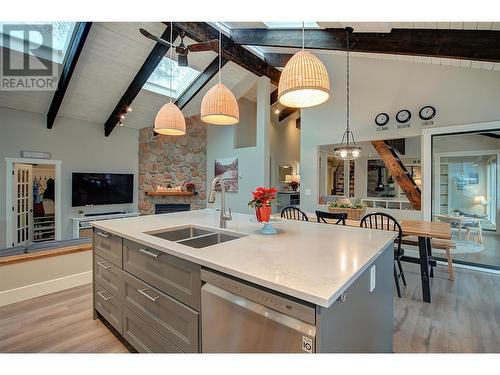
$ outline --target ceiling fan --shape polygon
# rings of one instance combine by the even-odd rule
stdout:
[[[178,66],[184,67],[188,66],[188,52],[199,52],[212,50],[217,51],[219,40],[212,40],[204,42],[192,44],[187,46],[185,45],[183,40],[185,36],[185,31],[180,31],[179,35],[181,39],[180,44],[176,46],[169,42],[161,38],[150,33],[146,30],[142,28],[139,28],[140,33],[146,37],[168,47],[175,47],[175,50],[178,55]]]

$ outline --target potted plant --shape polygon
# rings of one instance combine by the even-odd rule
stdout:
[[[185,187],[186,191],[190,192],[194,192],[195,190],[195,184],[190,182],[186,183],[185,182]]]
[[[269,222],[271,213],[271,204],[276,198],[276,194],[278,190],[275,188],[270,188],[258,187],[252,193],[253,198],[248,204],[248,206],[255,208],[257,220],[260,222]]]
[[[290,187],[294,192],[297,191],[297,190],[300,185],[300,183],[296,181],[291,181],[289,185]]]
[[[366,204],[353,204],[346,198],[337,200],[328,203],[328,208],[330,212],[347,213],[347,219],[352,220],[360,221],[365,214],[366,210]]]

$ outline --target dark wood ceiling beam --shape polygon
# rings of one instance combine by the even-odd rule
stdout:
[[[284,67],[293,55],[294,54],[273,53],[265,53],[264,58],[265,61],[269,64],[275,67]]]
[[[233,40],[224,34],[222,34],[222,41],[223,57],[239,65],[249,71],[258,76],[268,76],[274,85],[278,85],[281,72],[242,46],[233,42]],[[186,35],[197,42],[205,41],[219,38],[219,31],[215,28],[204,22],[174,22],[174,27],[178,28],[186,32]],[[219,52],[216,48],[214,52]]]
[[[298,110],[297,108],[293,108],[287,107],[280,111],[279,115],[279,119],[280,123],[282,121],[292,114]]]
[[[486,136],[491,138],[500,139],[500,134],[494,133],[480,133],[481,135]]]
[[[201,74],[184,92],[177,100],[175,103],[180,109],[183,109],[203,88],[219,71],[219,59],[217,56],[207,67]],[[221,61],[221,65],[222,67],[226,64],[228,60],[223,57]]]
[[[115,108],[104,125],[105,137],[109,136],[120,120],[122,114],[126,113],[128,108],[132,103],[149,78],[169,49],[169,47],[158,43],[156,43],[138,72],[117,104]],[[162,39],[169,40],[170,38],[170,27],[169,24],[161,36]],[[173,35],[173,40],[177,39],[179,32],[174,26]]]
[[[59,110],[70,82],[73,73],[88,35],[92,26],[92,22],[78,22],[75,27],[63,64],[62,71],[58,81],[58,86],[55,92],[47,114],[47,128],[52,129]]]
[[[396,54],[459,59],[465,59],[483,61],[500,62],[500,31],[478,30],[415,29],[392,29],[391,33],[353,33],[351,39],[351,51],[358,52]],[[231,38],[235,44],[245,45],[298,48],[302,48],[302,30],[236,29],[232,29]],[[305,48],[345,51],[346,47],[346,31],[342,29],[322,29],[320,30],[305,30]]]

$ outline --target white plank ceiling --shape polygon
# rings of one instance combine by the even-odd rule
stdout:
[[[8,91],[0,90],[0,107],[5,108],[16,109],[29,112],[38,113],[47,113],[50,105],[53,94],[53,91]],[[19,58],[22,54],[14,50],[10,50],[9,54],[18,55],[14,58]],[[3,48],[0,48],[0,52],[3,56]],[[29,58],[34,62],[36,58]],[[55,66],[60,67],[57,63]]]
[[[58,115],[75,118],[96,123],[104,123],[112,112],[121,97],[141,67],[156,42],[147,39],[139,33],[138,28],[143,27],[153,33],[160,34],[167,28],[160,23],[94,23],[78,62]]]
[[[68,117],[95,123],[104,124],[132,80],[139,70],[155,43],[139,34],[138,28],[142,27],[158,35],[164,31],[166,26],[160,23],[107,23],[95,22],[92,27],[61,106],[58,117]],[[321,27],[339,28],[349,26],[360,32],[389,32],[393,28],[440,28],[484,30],[500,30],[500,22],[442,22],[420,23],[415,22],[391,23],[323,23]],[[170,98],[142,89],[132,105],[133,111],[128,114],[124,122],[125,126],[139,129],[152,125],[157,112]],[[46,114],[53,96],[53,92],[24,92],[0,91],[0,107],[11,108],[31,112]],[[237,98],[243,97],[255,101],[256,76],[230,61],[222,70],[222,80],[235,94]],[[382,54],[354,53],[365,58],[386,59],[404,62],[446,65],[469,69],[500,70],[500,64],[465,60],[458,60]],[[190,53],[189,62],[191,67],[201,72],[216,56],[215,52]],[[215,76],[182,111],[187,116],[198,114],[203,96],[218,80]],[[225,23],[231,28],[240,27],[265,28],[264,24],[259,22],[247,23]],[[283,48],[262,48],[268,52],[294,53],[295,49]],[[194,42],[186,38],[186,45]],[[56,119],[55,127],[59,126]]]

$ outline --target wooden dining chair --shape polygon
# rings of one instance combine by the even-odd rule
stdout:
[[[281,212],[281,217],[286,219],[304,221],[309,221],[309,220],[307,216],[304,212],[297,208],[292,206],[291,206],[284,208]]]
[[[398,232],[398,236],[395,241],[394,254],[394,278],[398,295],[401,299],[402,295],[399,280],[401,278],[405,287],[407,284],[401,262],[404,252],[401,246],[402,238],[402,228],[398,221],[390,215],[380,212],[376,212],[364,216],[360,223],[360,227]],[[397,267],[399,269],[398,273]]]
[[[347,213],[336,213],[320,211],[315,211],[318,223],[330,223],[325,219],[336,220],[337,220],[334,224],[339,225],[337,224],[346,225]]]

